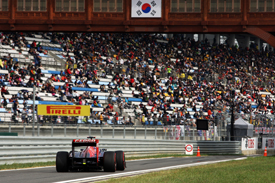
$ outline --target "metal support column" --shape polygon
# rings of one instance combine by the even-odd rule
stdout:
[[[37,135],[39,138],[40,134],[40,124],[38,122],[37,127]]]
[[[220,34],[215,34],[216,44],[219,45],[220,43]]]
[[[258,50],[261,50],[262,47],[260,38],[256,37],[255,39],[255,43],[258,47]]]
[[[77,125],[77,137],[79,137],[79,125]]]
[[[64,126],[64,137],[66,137],[66,123]]]
[[[9,122],[9,133],[11,133],[11,124]]]
[[[155,139],[157,139],[157,127],[155,127]]]
[[[232,47],[235,45],[235,34],[231,34],[229,37],[228,42],[229,46]]]
[[[144,139],[146,139],[147,133],[147,128],[145,124],[145,134]]]
[[[176,126],[173,134],[173,140],[176,140],[177,129]]]
[[[114,129],[114,125],[113,127],[112,134],[112,138],[114,138],[114,134],[115,130]]]
[[[24,126],[23,131],[23,136],[25,136],[26,132],[26,124],[24,122],[24,124],[23,128]]]
[[[231,117],[231,132],[230,137],[231,135],[231,141],[234,141],[234,119],[235,121],[234,112],[234,101],[232,101],[231,108],[232,108]]]
[[[136,125],[134,128],[134,139],[136,139]]]
[[[123,139],[125,139],[125,124],[124,126],[123,135]]]
[[[89,128],[88,131],[90,137],[91,135],[91,124],[89,124]]]
[[[103,136],[103,126],[101,124],[101,139]]]
[[[52,123],[51,130],[51,137],[53,137],[53,125]]]
[[[185,140],[185,128],[184,126],[183,136],[183,140]]]
[[[34,83],[33,90],[33,113],[32,118],[33,116],[32,130],[32,136],[34,136],[34,131],[35,117],[35,95],[36,87]]]
[[[193,125],[193,136],[192,140],[195,140],[195,127]]]
[[[213,123],[213,128],[214,134],[213,141],[216,141],[215,137],[216,139],[216,136],[215,123]],[[220,125],[219,124],[219,126],[220,126]]]

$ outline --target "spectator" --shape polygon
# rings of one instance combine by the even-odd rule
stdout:
[[[23,110],[21,114],[22,123],[27,123],[28,125],[28,121],[26,108],[23,108]]]
[[[4,99],[4,94],[9,95],[8,88],[8,87],[4,85],[1,89],[1,95]]]
[[[99,117],[100,123],[101,126],[103,123],[103,113],[101,113]]]
[[[7,106],[7,100],[4,96],[3,98],[3,102],[2,100],[3,106],[6,110]]]

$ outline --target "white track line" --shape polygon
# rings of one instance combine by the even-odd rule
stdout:
[[[174,169],[184,168],[188,167],[204,165],[217,163],[230,161],[235,160],[242,160],[247,159],[247,157],[243,157],[241,158],[230,159],[224,160],[215,161],[201,162],[188,164],[172,166],[159,168],[144,170],[128,172],[115,174],[100,176],[90,177],[78,179],[64,181],[54,182],[57,183],[67,183],[78,182],[76,183],[85,182],[91,182],[100,181],[112,178],[116,178],[128,176],[138,175],[147,173],[160,171]]]
[[[153,158],[143,159],[133,160],[129,160],[125,162],[130,162],[141,161],[154,160],[163,159],[167,159],[172,158],[174,157],[167,157],[163,158]]]

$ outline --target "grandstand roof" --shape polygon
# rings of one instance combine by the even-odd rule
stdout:
[[[205,0],[197,1],[193,0],[192,3],[180,3],[183,1],[163,0],[156,0],[152,1],[146,0],[142,1],[132,0],[117,0],[113,5],[105,0],[100,0],[99,4],[92,0],[78,0],[76,7],[70,4],[68,6],[64,3],[59,4],[52,0],[47,0],[47,4],[40,3],[39,11],[32,6],[28,9],[26,4],[18,6],[17,0],[9,0],[9,6],[0,8],[0,25],[2,31],[62,31],[93,32],[173,32],[210,33],[218,32],[235,33],[249,33],[259,37],[274,47],[275,47],[275,37],[268,32],[275,32],[275,16],[274,7],[270,7],[267,2],[260,6],[259,1],[251,4],[251,0],[233,0],[228,2],[224,1],[222,5],[216,0]],[[144,3],[150,3],[151,9],[147,14],[151,16],[144,16],[146,13],[135,15],[137,11],[143,13],[137,9],[137,5]],[[156,11],[156,17],[150,15]]]

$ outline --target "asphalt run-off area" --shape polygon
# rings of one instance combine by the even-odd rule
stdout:
[[[142,174],[157,171],[180,168],[209,164],[216,163],[233,160],[240,160],[246,158],[241,156],[207,156],[203,157],[195,157],[167,158],[151,159],[139,160],[127,161],[127,167],[125,171],[107,172],[100,171],[88,172],[75,172],[57,173],[55,167],[32,168],[28,169],[10,170],[6,170],[0,171],[1,183],[16,183],[21,182],[36,183],[47,182],[69,183],[90,182],[104,180],[111,178],[115,178]]]

